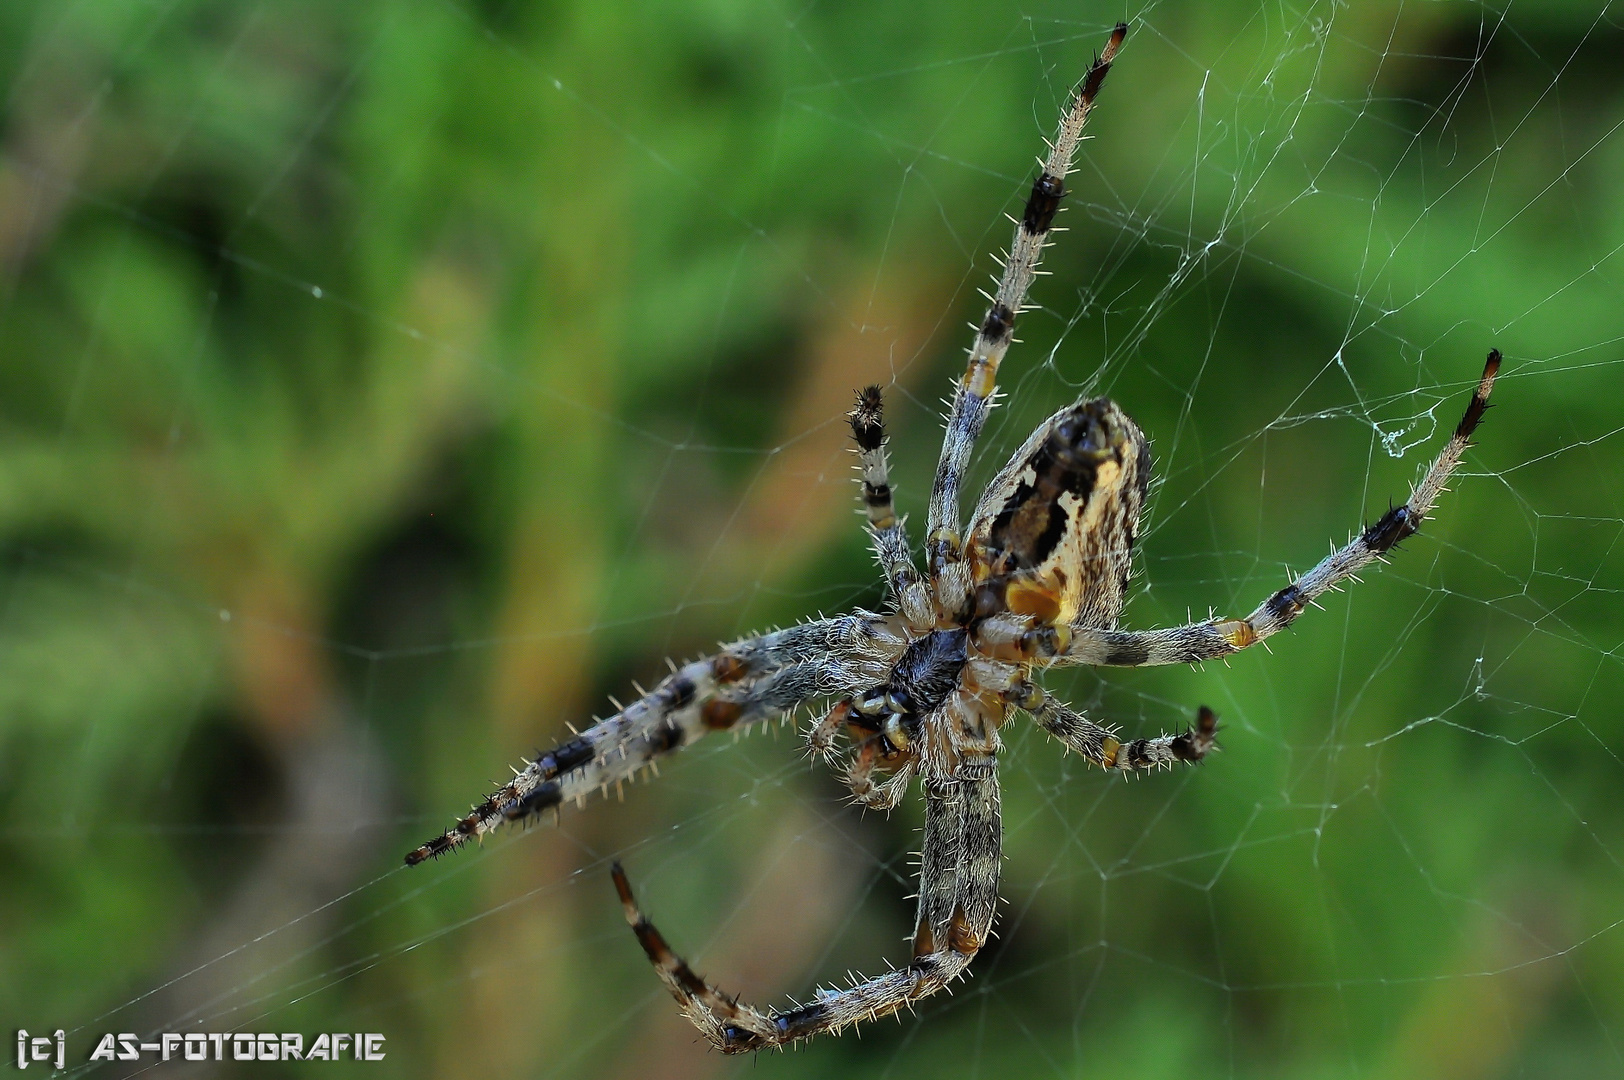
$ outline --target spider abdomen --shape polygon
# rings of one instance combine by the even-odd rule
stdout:
[[[1051,625],[1111,626],[1121,608],[1134,539],[1150,473],[1148,442],[1139,427],[1110,399],[1098,398],[1071,405],[1040,425],[991,484],[978,507],[966,549],[974,582],[972,618],[984,619],[1007,612]]]

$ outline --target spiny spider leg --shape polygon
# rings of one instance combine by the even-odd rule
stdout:
[[[1195,725],[1181,734],[1123,741],[1116,737],[1116,731],[1097,725],[1082,714],[1033,686],[1018,704],[1031,714],[1038,724],[1068,747],[1103,769],[1128,772],[1169,767],[1176,762],[1197,763],[1215,747],[1217,716],[1208,706],[1200,706]]]
[[[1492,350],[1473,396],[1450,440],[1416,485],[1406,503],[1392,509],[1291,584],[1273,594],[1243,620],[1215,619],[1157,630],[1133,631],[1075,628],[1068,649],[1053,661],[1054,666],[1145,666],[1199,662],[1229,655],[1266,639],[1289,625],[1312,601],[1348,579],[1416,533],[1460,461],[1488,406],[1488,399],[1501,363],[1500,351]]]
[[[947,564],[957,562],[960,554],[960,489],[973,445],[985,422],[995,388],[998,368],[1012,339],[1016,317],[1021,311],[1066,188],[1063,181],[1070,171],[1085,123],[1128,28],[1120,22],[1072,97],[1016,229],[999,283],[973,344],[966,370],[956,385],[930,501],[926,541],[927,571],[938,578]]]
[[[860,480],[868,528],[875,552],[891,594],[904,614],[917,623],[926,620],[930,610],[929,597],[912,559],[905,520],[895,513],[892,489],[890,485],[881,388],[870,385],[858,395],[857,404],[848,416],[860,461]]]
[[[628,778],[661,755],[681,749],[712,731],[735,729],[780,715],[810,699],[850,693],[883,677],[883,664],[901,654],[904,643],[885,619],[862,612],[808,623],[736,642],[714,656],[689,663],[660,682],[653,691],[539,757],[445,833],[410,852],[404,861],[411,866],[448,852],[509,822],[523,820]]]
[[[916,753],[906,752],[897,759],[887,761],[883,758],[881,737],[876,733],[859,746],[847,768],[844,779],[856,802],[871,809],[890,811],[900,804],[917,769],[918,759]],[[882,767],[894,770],[893,775],[883,782],[875,783],[873,773]]]
[[[826,762],[834,760],[837,752],[837,740],[852,711],[852,703],[847,699],[831,705],[813,723],[805,735],[808,752],[815,757]]]
[[[626,918],[651,962],[687,1017],[723,1053],[741,1053],[774,1047],[890,1014],[937,991],[962,974],[988,937],[996,909],[1001,843],[998,787],[994,760],[990,757],[964,760],[951,779],[926,782],[926,818],[913,960],[906,966],[840,990],[819,990],[814,1003],[789,1010],[765,1012],[724,994],[694,972],[639,909],[622,868],[616,862],[611,872]]]

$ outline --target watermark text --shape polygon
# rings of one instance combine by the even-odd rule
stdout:
[[[133,1033],[103,1034],[88,1057],[89,1061],[187,1060],[192,1061],[335,1061],[339,1060],[378,1061],[385,1059],[384,1035],[376,1033],[320,1033],[308,1039],[299,1033],[238,1033],[166,1032],[145,1040]],[[16,1031],[16,1065],[21,1070],[36,1062],[62,1071],[66,1065],[66,1038],[61,1029],[48,1036],[32,1036],[25,1030]]]

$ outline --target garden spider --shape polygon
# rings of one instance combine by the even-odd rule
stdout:
[[[906,965],[786,1011],[762,1011],[715,989],[677,956],[638,908],[621,867],[612,873],[628,922],[683,1012],[715,1047],[732,1054],[777,1046],[896,1012],[961,977],[989,936],[998,900],[1001,836],[996,760],[1001,725],[1021,710],[1067,746],[1107,770],[1143,770],[1202,760],[1215,744],[1216,716],[1203,706],[1193,727],[1181,734],[1126,741],[1041,690],[1034,678],[1040,671],[1064,666],[1187,664],[1227,656],[1283,630],[1313,601],[1415,533],[1457,465],[1484,413],[1501,357],[1494,351],[1456,432],[1404,502],[1242,619],[1218,618],[1155,631],[1116,630],[1151,467],[1147,437],[1115,403],[1102,397],[1067,406],[1038,427],[986,489],[961,535],[960,488],[974,441],[987,419],[999,367],[1055,217],[1082,130],[1127,29],[1120,23],[1072,97],[1017,227],[999,284],[956,386],[929,505],[923,576],[914,565],[905,525],[892,506],[879,387],[865,389],[851,415],[869,531],[890,592],[885,613],[855,612],[744,639],[678,669],[638,700],[531,763],[447,832],[407,855],[408,866],[447,852],[507,822],[524,820],[617,782],[712,731],[738,729],[819,701],[827,705],[806,736],[814,753],[834,760],[840,732],[851,740],[842,776],[858,804],[886,810],[896,807],[916,775],[924,788],[926,809],[912,958]]]

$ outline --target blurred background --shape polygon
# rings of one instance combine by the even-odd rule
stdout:
[[[840,4],[100,0],[0,6],[0,1011],[9,1029],[67,1029],[73,1062],[105,1031],[380,1031],[383,1065],[239,1065],[243,1075],[562,1077],[1589,1077],[1624,1074],[1624,401],[1624,27],[1604,3],[1420,4]],[[857,522],[843,414],[860,384],[888,386],[900,506],[921,523],[946,391],[1060,102],[1119,17],[1132,29],[1091,125],[1069,206],[975,466],[977,488],[1040,418],[1085,393],[1116,396],[1153,437],[1159,477],[1127,621],[1146,627],[1250,607],[1400,497],[1453,427],[1492,344],[1508,357],[1480,442],[1432,522],[1387,567],[1262,649],[1198,670],[1078,672],[1049,687],[1136,735],[1181,727],[1203,701],[1223,716],[1222,752],[1200,768],[1124,784],[1013,724],[1004,756],[1007,909],[968,983],[904,1016],[782,1055],[723,1059],[678,1017],[614,906],[607,861],[623,859],[648,911],[701,972],[765,1005],[904,957],[919,807],[859,815],[788,730],[698,745],[616,800],[408,872],[399,862],[519,761],[681,660],[767,625],[882,600]]]

